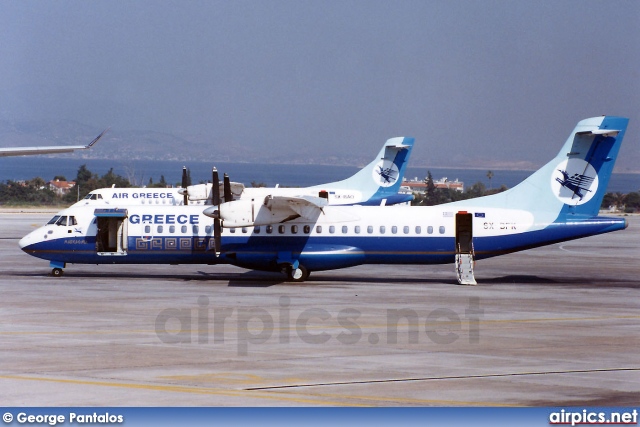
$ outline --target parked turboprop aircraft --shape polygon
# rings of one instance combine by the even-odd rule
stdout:
[[[129,264],[227,263],[246,268],[273,271],[286,271],[290,280],[304,281],[312,271],[330,270],[364,264],[434,264],[455,263],[459,283],[475,284],[473,269],[474,259],[482,259],[568,240],[624,229],[627,225],[626,219],[599,217],[598,213],[628,122],[626,118],[608,116],[586,119],[578,123],[556,157],[516,187],[495,195],[430,207],[327,206],[313,198],[288,201],[284,198],[268,198],[264,201],[239,200],[215,204],[209,207],[153,205],[101,208],[78,206],[61,211],[46,225],[30,233],[18,243],[26,253],[51,261],[52,275],[61,275],[66,263]],[[214,202],[218,202],[219,194],[213,194]]]
[[[246,188],[240,183],[229,182],[230,193],[222,200],[227,201],[240,199],[249,200],[263,200],[268,196],[273,197],[302,198],[309,197],[324,198],[329,205],[389,205],[413,201],[412,193],[399,193],[400,188],[414,143],[414,138],[404,137],[388,139],[374,160],[351,177],[341,181],[303,188]],[[183,167],[182,188],[105,188],[92,191],[75,205],[107,205],[114,206],[137,205],[163,205],[212,204],[213,184],[200,184],[187,186],[187,170]],[[212,182],[219,183],[218,173],[214,168]],[[217,190],[224,188],[223,184],[219,184]],[[229,178],[225,175],[225,181]]]
[[[76,150],[84,149],[88,149],[98,142],[99,139],[106,133],[108,129],[106,129],[86,146],[49,146],[27,147],[18,147],[0,148],[0,157],[15,156],[30,155],[53,154],[72,152]]]

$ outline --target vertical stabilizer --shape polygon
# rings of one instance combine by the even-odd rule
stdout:
[[[586,119],[579,122],[569,136],[556,157],[514,188],[498,194],[465,201],[465,206],[491,207],[501,206],[532,212],[538,221],[550,222],[580,220],[597,215],[608,185],[628,123],[627,117],[603,116]]]
[[[351,177],[341,181],[324,184],[315,188],[350,189],[359,189],[363,195],[363,201],[357,204],[372,205],[389,204],[412,200],[413,196],[398,194],[406,169],[414,142],[414,138],[406,137],[398,137],[387,140],[375,159],[370,163]]]

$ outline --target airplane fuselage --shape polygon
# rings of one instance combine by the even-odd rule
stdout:
[[[529,212],[512,209],[464,207],[456,204],[431,207],[390,206],[384,209],[372,207],[326,207],[323,214],[314,222],[299,220],[259,227],[223,228],[221,253],[216,257],[213,234],[213,220],[202,213],[202,206],[127,206],[125,210],[113,210],[103,217],[87,207],[70,208],[57,214],[64,220],[62,225],[49,224],[25,236],[19,243],[26,253],[57,263],[127,264],[231,264],[247,268],[278,271],[282,265],[296,260],[311,271],[328,270],[364,264],[441,264],[454,262],[456,251],[456,216],[460,213],[471,215],[473,227],[472,242],[476,260],[561,241],[623,229],[627,222],[620,218],[594,218],[589,221],[539,223]]]

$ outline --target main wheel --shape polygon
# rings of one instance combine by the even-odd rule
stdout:
[[[287,274],[288,272],[288,280],[294,282],[303,282],[308,278],[310,273],[304,266],[300,264],[297,269],[289,268]]]
[[[60,268],[54,268],[53,270],[52,268],[51,275],[54,277],[61,277],[63,274],[63,270]]]

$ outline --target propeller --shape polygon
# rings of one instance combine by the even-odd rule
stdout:
[[[213,206],[204,210],[204,214],[213,218],[214,220],[214,240],[216,256],[221,252],[221,244],[222,222],[220,218],[220,204],[233,201],[233,195],[231,191],[231,186],[229,176],[225,173],[223,176],[223,194],[224,198],[222,201],[220,197],[219,176],[217,169],[214,167],[212,171],[212,190],[211,197]]]
[[[187,191],[186,191],[189,184],[188,181],[188,177],[187,170],[186,166],[183,166],[182,175],[182,180],[181,184],[183,191],[183,203],[185,206],[188,205],[188,195]]]
[[[220,203],[220,198],[219,177],[217,169],[214,167],[212,171],[212,205],[219,207]],[[217,255],[221,250],[221,221],[218,216],[217,218],[214,218],[214,237],[215,251]]]

